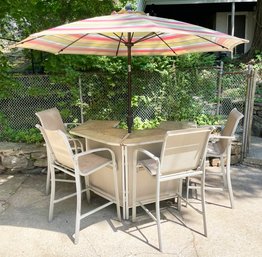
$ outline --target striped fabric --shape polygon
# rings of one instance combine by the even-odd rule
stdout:
[[[84,54],[114,56],[127,56],[128,32],[132,33],[131,34],[132,55],[178,55],[195,52],[232,51],[235,46],[242,43],[247,43],[248,40],[230,36],[219,32],[183,22],[162,18],[134,13],[126,13],[92,18],[70,23],[33,34],[15,45],[15,47],[29,48],[58,54]]]

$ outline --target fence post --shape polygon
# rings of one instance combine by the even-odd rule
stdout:
[[[245,113],[243,129],[243,143],[241,157],[241,162],[246,157],[248,152],[249,152],[249,149],[251,138],[253,114],[254,100],[255,96],[256,84],[256,79],[257,77],[256,70],[253,69],[252,65],[249,65],[248,68],[247,92],[246,94],[245,105]]]
[[[219,115],[220,113],[221,98],[222,92],[222,83],[223,69],[224,65],[223,61],[220,61],[219,72],[218,71],[217,86],[217,104],[216,115]]]
[[[82,87],[82,83],[80,75],[79,77],[78,83],[79,89],[79,93],[80,105],[80,109],[81,123],[85,122],[84,121],[83,108],[83,102]]]

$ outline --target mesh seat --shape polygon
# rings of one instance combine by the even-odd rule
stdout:
[[[159,247],[160,251],[162,251],[162,240],[160,222],[160,189],[161,183],[170,180],[179,180],[180,187],[177,195],[180,200],[187,201],[181,196],[182,187],[181,179],[188,177],[201,176],[201,181],[202,209],[200,210],[196,208],[191,203],[187,203],[203,216],[204,234],[207,235],[204,188],[205,182],[205,168],[204,164],[209,136],[211,131],[207,129],[190,128],[192,129],[186,129],[170,131],[167,132],[162,148],[160,157],[154,155],[150,152],[144,149],[137,149],[134,154],[133,189],[132,218],[134,222],[136,219],[136,207],[141,206],[157,224]],[[156,217],[151,213],[141,201],[137,202],[136,197],[137,169],[142,165],[147,170],[156,181]],[[140,152],[149,158],[138,162]]]

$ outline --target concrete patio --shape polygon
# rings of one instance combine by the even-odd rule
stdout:
[[[232,172],[233,185],[235,196],[235,209],[229,209],[229,201],[226,193],[207,192],[208,236],[207,238],[202,235],[202,219],[200,215],[188,208],[183,207],[181,214],[169,206],[171,202],[164,202],[162,210],[162,228],[164,247],[164,254],[158,251],[157,235],[156,226],[141,209],[138,214],[138,221],[134,223],[127,221],[117,222],[114,205],[86,219],[82,222],[79,245],[73,245],[72,236],[74,229],[75,205],[74,198],[56,205],[53,222],[49,223],[47,219],[48,215],[49,197],[45,195],[45,175],[20,175],[10,176],[4,175],[0,176],[0,204],[1,209],[0,230],[0,257],[27,256],[99,256],[103,257],[130,256],[199,256],[203,257],[234,256],[262,256],[262,172],[260,168],[244,166],[232,166]],[[96,196],[89,207],[83,202],[83,209],[91,208],[104,200]],[[66,188],[58,187],[58,194],[74,190],[73,186],[68,184]]]

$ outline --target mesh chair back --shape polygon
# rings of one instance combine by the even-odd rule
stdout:
[[[192,129],[177,130],[173,131],[168,131],[166,135],[165,140],[163,144],[161,155],[161,164],[160,171],[161,169],[161,174],[170,172],[174,173],[184,171],[193,170],[201,166],[202,162],[205,157],[210,131],[209,129],[192,128]]]
[[[44,132],[49,143],[49,148],[50,146],[53,155],[54,161],[57,162],[62,165],[74,169],[73,153],[66,135],[63,131],[59,130],[52,130],[44,129],[43,127]]]
[[[53,130],[63,130],[61,131],[66,132],[66,130],[62,119],[59,110],[56,108],[53,108],[42,111],[36,113],[36,114],[40,121],[42,126],[44,129]]]
[[[228,117],[227,121],[223,130],[221,134],[223,136],[234,136],[235,132],[239,122],[244,116],[243,114],[239,112],[235,107],[230,113]],[[226,150],[231,141],[232,140],[226,139],[221,139],[217,142],[218,146],[218,149],[220,149],[221,153],[224,153]]]

